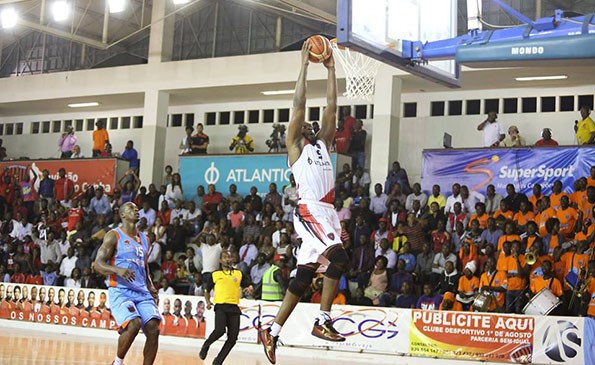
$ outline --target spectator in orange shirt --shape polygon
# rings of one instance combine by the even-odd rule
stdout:
[[[488,308],[488,312],[500,311],[505,305],[505,293],[507,289],[507,284],[508,280],[506,275],[504,272],[496,270],[496,261],[493,257],[489,257],[485,266],[485,272],[481,275],[480,284],[480,291],[487,291],[493,298]]]
[[[486,208],[485,203],[479,202],[475,204],[476,213],[472,214],[469,220],[469,225],[473,220],[477,219],[479,224],[479,226],[482,230],[487,229],[489,216],[486,212]]]
[[[507,220],[513,220],[514,216],[514,212],[511,210],[509,210],[508,205],[506,201],[502,200],[500,203],[500,209],[496,210],[493,215],[493,218],[498,219],[499,215],[503,217]]]
[[[570,196],[570,202],[573,207],[578,209],[578,208],[583,201],[587,199],[586,191],[587,187],[587,179],[583,177],[574,182],[574,192]]]
[[[557,180],[558,181],[555,181],[552,187],[552,193],[550,197],[550,205],[552,209],[556,210],[556,211],[560,209],[561,205],[561,201],[560,199],[564,196],[569,197],[567,193],[563,192],[563,186],[561,181]]]
[[[463,308],[461,304],[456,300],[455,299],[455,295],[451,292],[446,292],[443,297],[442,301],[439,307],[439,310],[450,311],[463,311]]]
[[[540,209],[538,213],[535,218],[535,222],[539,225],[539,234],[542,238],[548,233],[546,228],[546,224],[547,220],[556,216],[555,212],[550,206],[550,201],[549,197],[545,196],[540,200]]]
[[[522,233],[526,232],[526,227],[529,221],[535,221],[535,214],[529,208],[529,203],[523,200],[520,204],[520,210],[514,216],[513,220],[516,225],[519,232]]]
[[[534,212],[538,212],[539,208],[539,202],[543,197],[542,192],[542,188],[540,184],[535,184],[533,187],[533,194],[532,196],[528,198],[528,200],[532,205],[532,209]]]
[[[460,277],[457,290],[458,292],[456,300],[461,303],[464,310],[468,311],[476,295],[480,285],[478,277],[474,276],[477,266],[476,261],[469,261],[466,265],[464,269],[464,275]]]
[[[505,233],[505,234],[500,237],[498,241],[498,251],[501,251],[503,247],[504,242],[522,241],[519,235],[515,233],[515,227],[513,222],[507,222],[504,229]]]
[[[538,276],[531,280],[530,289],[533,295],[536,295],[540,292],[545,288],[549,288],[556,297],[561,298],[563,294],[562,286],[559,280],[557,279],[552,271],[552,263],[549,261],[544,261],[541,265],[543,276]]]
[[[524,295],[522,295],[526,288],[526,279],[527,269],[525,262],[524,255],[520,254],[520,242],[514,241],[511,245],[511,255],[506,258],[506,269],[508,280],[508,286],[506,296],[506,312],[521,314],[525,304]]]
[[[559,220],[555,218],[550,218],[546,223],[546,229],[548,233],[543,239],[543,251],[547,254],[553,254],[553,250],[560,245],[563,241],[563,237],[559,234],[560,224]]]
[[[579,212],[582,214],[582,219],[584,223],[588,222],[595,223],[593,220],[593,208],[595,208],[595,187],[587,187],[587,195],[586,199],[581,202],[578,207]]]
[[[595,187],[595,166],[591,166],[590,171],[590,175],[587,179],[587,186],[590,187]]]
[[[591,317],[595,317],[595,260],[589,261],[589,277],[587,280],[588,284],[587,286],[587,290],[589,294],[589,298],[587,312],[587,316]]]
[[[99,120],[95,123],[97,128],[93,133],[93,142],[92,157],[99,157],[105,150],[106,144],[109,144],[109,135],[107,131],[104,127],[103,121]]]
[[[553,256],[553,271],[556,277],[562,283],[564,283],[565,271],[565,262],[561,260],[562,252],[562,248],[563,247],[559,246],[554,249]]]
[[[505,242],[503,245],[502,250],[499,254],[498,258],[497,259],[497,270],[506,273],[507,271],[507,264],[508,258],[511,254],[511,242]]]
[[[542,267],[541,266],[544,261],[548,261],[553,264],[553,258],[546,254],[545,256],[542,252],[541,242],[535,242],[532,246],[528,247],[527,254],[531,253],[535,256],[536,260],[534,264],[530,266],[529,272],[529,276],[530,280],[543,275]]]
[[[566,238],[572,238],[575,236],[575,232],[580,231],[581,225],[579,218],[579,214],[577,210],[569,205],[570,203],[568,196],[562,196],[560,200],[561,206],[559,210],[556,213],[558,219],[560,224],[560,228],[559,233]]]
[[[541,248],[542,244],[542,238],[537,235],[538,226],[537,225],[534,221],[530,221],[526,226],[526,235],[523,239],[523,243],[522,247],[530,248],[531,247],[536,243],[538,243]]]

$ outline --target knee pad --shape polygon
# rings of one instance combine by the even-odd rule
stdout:
[[[327,257],[330,263],[325,273],[325,276],[331,279],[338,280],[344,272],[348,271],[349,265],[349,258],[345,250],[341,247],[337,247],[331,251]]]
[[[315,270],[307,267],[302,266],[298,266],[296,276],[290,283],[288,287],[288,291],[294,295],[300,298],[302,297],[305,291],[312,283],[312,281],[315,276]]]

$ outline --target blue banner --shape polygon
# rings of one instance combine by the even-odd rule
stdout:
[[[532,187],[538,183],[542,185],[543,193],[547,195],[551,194],[551,187],[555,181],[560,180],[566,192],[572,192],[574,181],[582,177],[590,177],[590,168],[595,165],[595,150],[591,147],[559,147],[555,148],[488,149],[428,150],[423,152],[422,171],[422,187],[424,191],[431,193],[432,186],[436,184],[440,185],[442,194],[447,196],[455,182],[467,186],[471,189],[485,194],[487,185],[492,184],[496,187],[496,191],[505,195],[506,184],[513,184],[518,192],[532,195]]]
[[[584,358],[585,364],[595,364],[595,318],[586,317],[584,320],[584,333],[583,338],[585,342],[583,345],[584,353]]]
[[[259,195],[263,196],[269,192],[269,183],[277,183],[277,192],[282,193],[282,188],[289,183],[291,172],[287,164],[287,154],[267,154],[265,155],[240,155],[200,156],[180,156],[179,161],[179,169],[181,176],[185,199],[190,200],[196,193],[196,189],[199,185],[203,185],[206,192],[208,184],[215,184],[217,190],[225,196],[229,193],[229,186],[234,183],[237,187],[237,193],[244,196],[248,195],[252,186],[256,187]],[[331,154],[332,163],[336,168],[336,154]]]

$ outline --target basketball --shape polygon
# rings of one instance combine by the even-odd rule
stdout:
[[[330,57],[332,53],[331,45],[328,39],[320,35],[314,35],[307,39],[307,40],[311,45],[309,60],[314,63],[320,63],[324,61]]]

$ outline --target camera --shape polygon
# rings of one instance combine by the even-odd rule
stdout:
[[[266,144],[269,148],[269,152],[278,152],[286,147],[285,137],[285,133],[286,129],[285,125],[275,123],[273,126],[273,131],[270,136],[270,138],[266,140]]]

